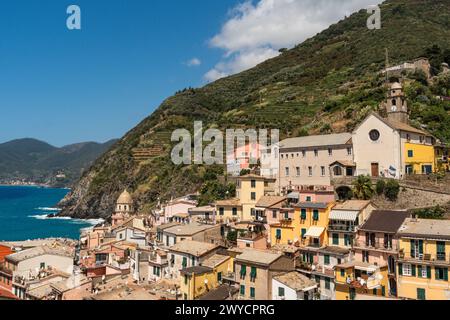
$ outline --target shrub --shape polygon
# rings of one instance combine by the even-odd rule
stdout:
[[[355,197],[356,198],[360,200],[369,200],[372,198],[374,191],[372,186],[372,182],[370,176],[366,176],[362,175],[357,178],[353,185],[353,193]]]
[[[391,201],[395,201],[398,199],[398,195],[400,191],[400,186],[397,180],[391,179],[389,179],[385,187],[384,194],[387,199]]]
[[[376,192],[378,195],[382,195],[383,194],[385,190],[386,184],[384,180],[379,180],[376,185]]]
[[[414,211],[415,216],[421,219],[444,219],[445,214],[445,210],[439,206],[431,208],[423,209],[422,209]]]

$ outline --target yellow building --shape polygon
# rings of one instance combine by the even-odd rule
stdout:
[[[435,145],[435,155],[436,162],[435,164],[437,173],[438,172],[446,172],[450,171],[450,164],[449,160],[450,148],[447,146],[443,144],[439,145]]]
[[[295,208],[280,208],[275,212],[278,222],[270,224],[270,243],[273,245],[290,245],[300,240],[300,234],[298,230],[299,222],[295,217]]]
[[[221,285],[223,277],[224,276],[233,271],[233,259],[229,256],[215,254],[203,262],[201,266],[197,266],[181,270],[180,290],[184,300],[194,300],[209,292],[210,291],[215,289]]]
[[[335,280],[336,300],[355,300],[357,295],[389,297],[388,288],[388,270],[387,266],[381,267],[364,262],[352,261],[343,264],[337,265],[335,269]]]
[[[400,253],[397,265],[398,291],[398,297],[405,299],[432,300],[450,300],[450,285],[448,277],[448,270],[450,266],[450,220],[437,220],[413,219],[407,218],[398,233]]]
[[[274,187],[275,179],[271,179],[256,175],[251,174],[237,178],[236,187],[236,198],[222,201],[217,201],[215,205],[217,214],[217,219],[222,222],[231,221],[248,221],[257,220],[256,210],[255,210],[258,200],[266,194],[270,194]]]
[[[405,169],[407,174],[428,174],[432,173],[436,171],[435,166],[435,149],[433,145],[407,142],[405,145],[405,153],[404,157],[405,161]]]
[[[328,245],[327,227],[329,222],[329,215],[331,210],[335,204],[334,202],[330,203],[300,203],[295,205],[295,224],[296,232],[301,240],[301,247],[313,247],[320,248]]]

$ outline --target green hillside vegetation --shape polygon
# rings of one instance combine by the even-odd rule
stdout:
[[[109,217],[117,196],[126,187],[133,191],[138,207],[147,211],[158,199],[166,200],[185,193],[199,191],[206,180],[207,170],[201,166],[174,166],[169,156],[172,145],[169,138],[174,129],[184,128],[193,131],[193,120],[202,120],[205,128],[270,128],[280,129],[282,138],[311,134],[336,133],[352,130],[370,111],[378,111],[379,104],[386,97],[385,78],[378,73],[385,67],[385,49],[389,50],[391,65],[424,56],[431,58],[436,74],[443,60],[449,62],[450,8],[447,0],[414,1],[408,0],[389,0],[382,5],[382,30],[368,30],[366,23],[369,14],[363,9],[290,50],[283,50],[282,54],[242,73],[222,79],[198,89],[191,88],[182,90],[166,100],[154,113],[129,132],[115,147],[97,161],[90,171],[85,174],[71,194],[61,202],[62,214],[84,218],[96,216]],[[450,125],[449,105],[437,99],[436,95],[450,95],[449,76],[442,76],[432,84],[427,83],[420,74],[405,74],[405,87],[412,112],[413,123],[417,126],[423,125],[440,139],[450,141]],[[133,160],[133,148],[163,146],[165,151],[159,156],[140,163]]]
[[[81,143],[58,148],[41,141],[33,139],[20,139],[0,144],[0,182],[7,182],[13,180],[23,180],[38,183],[49,183],[56,186],[66,186],[79,179],[83,172],[88,169],[98,157],[109,149],[117,140],[112,140],[103,144],[91,142]],[[65,173],[66,179],[56,181],[55,176],[59,173]]]

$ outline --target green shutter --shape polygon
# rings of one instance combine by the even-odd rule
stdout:
[[[345,269],[340,269],[340,273],[341,277],[345,277]]]
[[[418,268],[418,277],[421,278],[422,278],[422,266],[420,265],[416,268]]]
[[[240,287],[240,293],[243,297],[245,294],[245,287],[246,286],[242,285]]]
[[[399,263],[398,266],[398,273],[400,276],[403,275],[403,264]]]
[[[255,298],[255,294],[256,296],[255,292],[255,288],[250,288],[250,296],[251,298]]]
[[[330,263],[330,256],[329,255],[325,255],[324,258],[324,263],[325,265],[329,265]]]
[[[319,212],[318,210],[314,210],[313,213],[313,217],[314,221],[318,221],[319,219]]]
[[[386,296],[386,287],[384,286],[382,286],[382,296]]]
[[[285,289],[283,287],[279,287],[278,290],[278,296],[280,297],[284,297],[285,295]]]
[[[242,265],[241,268],[240,275],[244,277],[246,274],[246,265]]]
[[[424,253],[423,240],[419,240],[419,254],[423,255],[422,254]]]
[[[410,253],[411,257],[415,257],[415,240],[411,239],[410,242]]]
[[[302,229],[301,232],[301,237],[302,239],[305,238],[305,235],[307,231],[307,229]]]
[[[302,220],[306,220],[307,216],[307,212],[306,209],[301,209],[301,218]]]
[[[411,265],[411,271],[412,277],[416,277],[416,266],[415,265]]]
[[[431,279],[431,266],[427,266],[427,278],[430,279]]]
[[[339,234],[333,234],[333,245],[339,245]]]
[[[444,280],[447,281],[448,281],[448,268],[444,268]]]
[[[425,289],[417,288],[417,299],[420,300],[426,300],[426,293]]]

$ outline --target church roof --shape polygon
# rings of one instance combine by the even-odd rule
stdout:
[[[133,202],[132,198],[130,194],[126,189],[119,197],[117,201],[118,204],[133,204]]]

